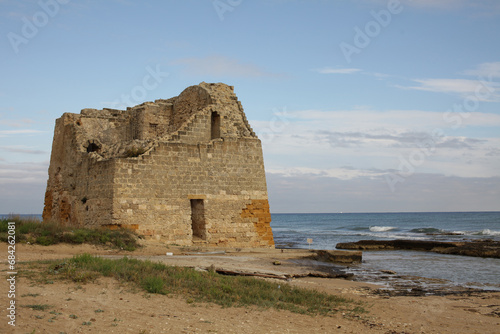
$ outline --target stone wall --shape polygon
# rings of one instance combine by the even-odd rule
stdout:
[[[204,244],[211,246],[244,247],[274,247],[270,225],[271,217],[269,209],[263,159],[260,140],[255,136],[231,87],[223,84],[203,84],[189,87],[178,97],[146,103],[123,111],[107,109],[103,110],[85,109],[79,114],[64,114],[56,123],[44,212],[44,220],[54,220],[62,223],[82,226],[129,227],[148,237],[181,245]]]
[[[243,210],[252,210],[248,206],[255,199],[267,202],[267,195],[260,140],[247,138],[228,141],[216,140],[209,144],[186,145],[181,143],[161,143],[152,151],[137,158],[119,159],[116,164],[114,190],[114,211],[113,221],[122,224],[133,224],[139,221],[148,221],[147,225],[139,224],[139,232],[151,236],[182,244],[191,244],[192,237],[191,199],[200,199],[204,201],[206,228],[206,243],[212,245],[230,243],[239,246],[249,243],[253,246],[260,245],[260,231],[255,224],[263,216],[262,207],[255,210],[261,216],[248,216],[242,215]],[[269,208],[267,208],[267,227],[270,222]]]

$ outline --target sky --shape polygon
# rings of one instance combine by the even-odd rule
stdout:
[[[272,213],[336,212],[500,211],[500,10],[500,0],[444,0],[194,0],[172,1],[94,0],[0,0],[0,213],[42,214],[55,120],[65,112],[78,113],[85,108],[124,108],[157,99],[178,96],[186,87],[203,82],[222,82],[233,86],[252,127],[262,141],[270,204]]]

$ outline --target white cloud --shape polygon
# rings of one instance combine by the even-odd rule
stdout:
[[[405,8],[409,7],[426,10],[447,11],[467,10],[467,14],[473,17],[489,15],[496,15],[500,14],[500,2],[497,0],[483,0],[479,1],[475,0],[400,0],[401,6]],[[374,4],[378,6],[387,6],[388,0],[358,0],[361,2]]]
[[[500,114],[472,112],[460,120],[462,128],[454,128],[455,123],[448,123],[444,117],[445,112],[434,112],[415,110],[400,110],[378,111],[363,109],[358,110],[323,111],[313,110],[287,111],[278,125],[276,122],[252,121],[253,127],[263,144],[266,166],[270,171],[285,170],[290,174],[302,172],[326,176],[334,176],[342,179],[361,176],[376,176],[380,170],[396,170],[400,168],[401,159],[411,160],[420,159],[414,166],[416,172],[435,173],[468,177],[499,176],[500,157],[493,148],[500,147],[500,138],[483,137],[485,127],[500,127]],[[352,166],[356,171],[346,169],[342,166]]]
[[[45,131],[26,129],[20,129],[18,130],[0,130],[0,137],[3,137],[9,135],[27,135],[43,133]]]
[[[480,81],[475,80],[459,79],[418,79],[413,80],[421,85],[419,86],[406,87],[409,89],[423,90],[427,91],[438,92],[455,93],[466,94],[473,93],[477,87],[481,85]]]
[[[304,175],[321,177],[336,178],[342,180],[350,180],[356,178],[363,177],[367,177],[372,178],[381,176],[386,173],[380,171],[374,170],[367,170],[355,169],[351,167],[342,167],[336,168],[322,169],[311,167],[294,167],[292,168],[287,168],[267,169],[265,172],[280,175],[285,177],[289,177],[306,176]]]
[[[13,185],[20,184],[35,184],[42,183],[46,182],[48,176],[47,172],[48,168],[48,162],[35,163],[33,162],[22,162],[20,163],[4,163],[0,164],[0,185],[4,185],[9,184]]]
[[[238,60],[218,55],[215,55],[202,58],[183,58],[172,62],[172,65],[185,65],[185,70],[189,75],[212,76],[244,77],[277,77],[282,75],[274,73],[268,72],[256,65],[251,63],[243,63]]]
[[[325,67],[323,68],[314,70],[317,72],[323,74],[349,74],[356,73],[361,71],[361,69],[353,68],[337,68],[337,69],[329,67]]]
[[[452,78],[434,78],[416,79],[411,80],[419,85],[412,86],[395,86],[402,89],[418,90],[439,93],[457,94],[464,98],[472,98],[484,102],[500,102],[500,83],[493,80],[495,78],[500,78],[500,62],[481,63],[473,69],[462,71],[461,75],[474,76],[474,79]]]
[[[322,74],[361,74],[363,75],[375,77],[375,78],[380,80],[385,79],[392,77],[394,77],[394,75],[384,73],[374,72],[365,71],[361,69],[357,68],[340,68],[326,67],[322,67],[324,68],[315,69],[312,71]]]
[[[398,88],[425,91],[439,93],[447,93],[460,95],[463,98],[471,98],[483,102],[500,102],[500,85],[496,82],[485,80],[453,79],[416,79],[412,81],[419,83],[419,86],[397,86]]]
[[[12,127],[21,127],[26,126],[30,124],[32,124],[36,122],[34,119],[29,119],[25,118],[27,119],[13,120],[1,120],[0,118],[0,125],[2,125]]]
[[[15,145],[17,146],[0,146],[0,150],[3,150],[9,152],[16,153],[35,154],[47,154],[48,152],[41,150],[39,150],[25,146]]]
[[[397,185],[393,193],[389,187],[384,176],[376,177],[360,177],[349,179],[343,179],[319,175],[301,174],[286,176],[279,173],[268,172],[267,175],[270,204],[272,213],[285,212],[297,212],[302,209],[308,212],[397,212],[408,211],[412,212],[423,211],[500,211],[500,177],[484,178],[469,178],[451,177],[439,174],[417,173]]]
[[[463,74],[478,77],[491,78],[489,77],[496,78],[500,78],[500,62],[491,62],[487,63],[483,63],[479,65],[474,69],[464,71]]]
[[[0,186],[2,190],[0,193],[0,213],[4,214],[11,213],[22,213],[20,214],[30,213],[41,214],[43,206],[44,197],[44,193],[48,176],[47,172],[49,163],[46,161],[37,163],[33,162],[7,163],[4,162],[0,163]]]
[[[330,111],[310,110],[304,110],[289,112],[287,117],[291,121],[296,121],[303,125],[307,124],[311,128],[319,128],[331,130],[340,128],[344,131],[374,131],[377,129],[390,130],[398,133],[412,131],[418,131],[424,129],[431,130],[434,128],[448,128],[454,125],[446,122],[444,113],[447,109],[439,112],[416,110],[389,110],[383,111],[367,109],[361,109],[359,110],[334,110]],[[471,112],[467,118],[463,118],[462,123],[463,126],[500,126],[500,115],[491,113]]]

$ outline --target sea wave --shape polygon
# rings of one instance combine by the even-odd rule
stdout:
[[[368,230],[371,229],[367,226],[355,226],[353,227],[348,227],[349,230],[358,231]]]
[[[489,229],[482,229],[484,230],[474,231],[455,231],[451,233],[456,234],[468,236],[500,236],[500,231],[496,231]]]
[[[370,231],[375,232],[385,232],[397,229],[397,227],[387,226],[371,226],[369,229]]]
[[[436,228],[431,228],[428,227],[424,228],[417,228],[410,230],[410,232],[415,233],[432,234],[439,234],[444,233],[444,230],[443,230]]]
[[[489,229],[482,229],[484,230],[475,233],[473,234],[480,235],[487,235],[496,236],[500,236],[500,231],[493,231]]]

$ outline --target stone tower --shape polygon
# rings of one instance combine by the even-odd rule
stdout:
[[[231,86],[204,83],[186,88],[178,97],[147,102],[125,110],[103,109],[83,109],[80,114],[66,113],[56,120],[43,215],[44,221],[55,221],[66,225],[92,227],[130,228],[147,237],[181,245],[204,244],[211,246],[238,247],[274,247],[261,143],[253,131]]]

